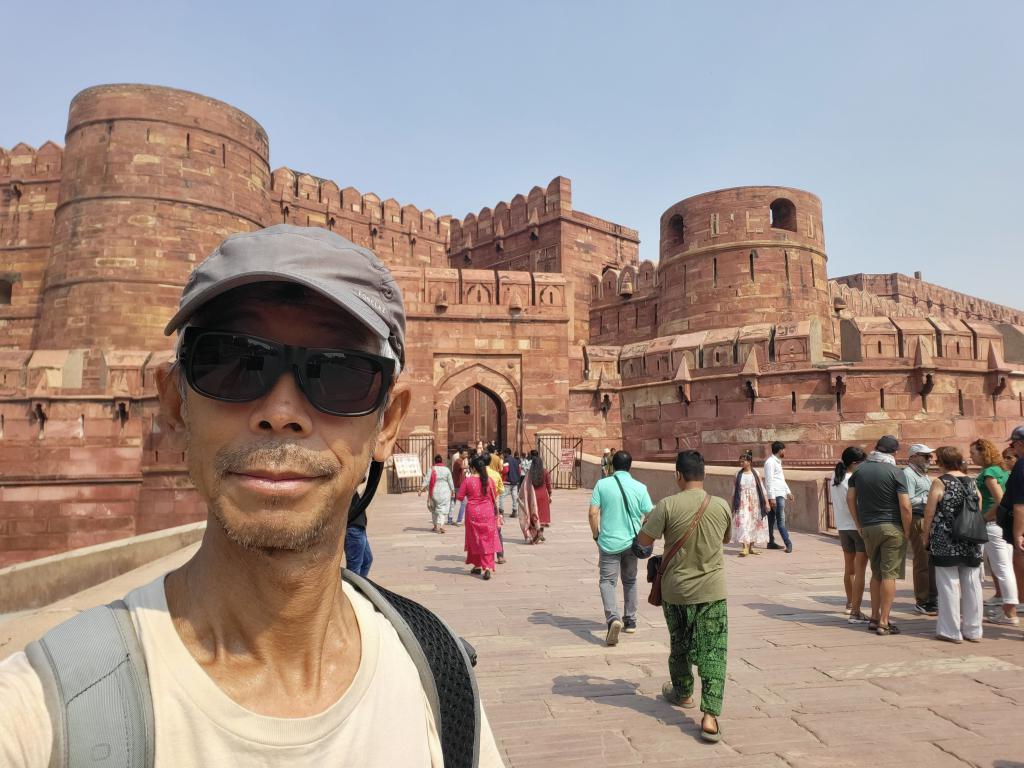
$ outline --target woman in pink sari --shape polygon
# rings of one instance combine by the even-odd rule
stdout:
[[[540,542],[543,536],[543,529],[540,522],[537,495],[534,487],[527,477],[520,485],[518,501],[518,518],[525,541],[529,544],[536,544]]]
[[[471,573],[478,574],[482,572],[484,580],[490,580],[495,569],[495,554],[498,550],[498,540],[496,514],[496,490],[494,482],[489,479],[487,472],[488,462],[483,455],[477,455],[470,462],[471,472],[467,473],[457,493],[458,501],[466,499],[465,536],[466,563],[473,566]]]

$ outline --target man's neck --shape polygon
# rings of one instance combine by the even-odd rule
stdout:
[[[229,696],[241,705],[261,714],[286,717],[308,716],[324,710],[343,694],[354,676],[361,654],[361,638],[353,607],[341,590],[340,567],[343,554],[343,530],[325,532],[320,545],[304,552],[262,552],[245,549],[231,541],[211,515],[202,544],[195,557],[179,569],[168,574],[165,585],[168,608],[177,633],[192,656]]]
[[[703,480],[691,481],[687,481],[683,480],[677,484],[681,492],[692,490],[703,490],[704,486]]]
[[[927,469],[921,467],[915,463],[911,462],[908,465],[919,475],[923,477],[927,475]]]

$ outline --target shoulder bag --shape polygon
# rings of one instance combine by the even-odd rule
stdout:
[[[948,478],[958,480],[963,488],[965,496],[960,509],[953,521],[952,530],[953,536],[956,540],[970,544],[984,544],[988,542],[986,524],[980,508],[980,504],[974,480],[969,477],[956,477],[944,474],[943,479]]]
[[[637,537],[640,531],[638,529],[634,531],[634,537],[630,549],[633,555],[640,559],[645,559],[651,556],[653,552],[653,544],[650,546],[643,546],[638,542]],[[612,475],[618,486],[621,493],[626,514],[632,525],[633,520],[627,496],[621,483],[617,476]]]
[[[652,557],[647,563],[647,579],[652,585],[648,600],[651,605],[662,606],[661,584],[662,578],[668,563],[683,547],[693,533],[700,521],[711,499],[711,495],[705,491],[705,497],[689,528],[684,536],[663,556]]]

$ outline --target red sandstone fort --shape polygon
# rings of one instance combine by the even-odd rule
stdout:
[[[285,167],[270,171],[268,137],[256,120],[224,103],[193,93],[153,86],[111,85],[84,90],[71,103],[65,143],[0,151],[0,565],[204,518],[183,468],[183,446],[178,436],[160,430],[152,372],[172,348],[162,332],[192,268],[228,234],[282,222],[326,228],[376,251],[390,266],[403,289],[409,321],[407,371],[415,398],[406,433],[433,437],[436,452],[479,438],[529,449],[540,434],[579,438],[587,452],[623,445],[638,458],[669,461],[680,448],[697,447],[713,462],[733,462],[741,450],[784,439],[790,466],[831,465],[846,444],[867,444],[886,432],[908,441],[964,445],[976,436],[1002,438],[1024,418],[1024,312],[958,293],[899,273],[828,278],[821,201],[809,192],[781,187],[742,187],[697,195],[671,205],[661,217],[659,262],[639,261],[637,231],[573,209],[571,183],[563,177],[459,220]]]

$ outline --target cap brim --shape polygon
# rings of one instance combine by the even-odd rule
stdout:
[[[316,292],[350,314],[384,340],[390,337],[390,330],[382,319],[351,291],[344,288],[329,290],[314,280],[285,273],[260,271],[239,274],[216,283],[181,306],[165,327],[164,334],[169,336],[179,329],[200,309],[214,299],[235,288],[263,282],[286,282],[300,285]]]

